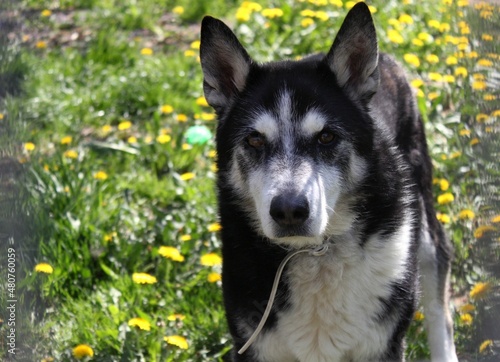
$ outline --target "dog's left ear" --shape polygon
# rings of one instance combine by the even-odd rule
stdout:
[[[355,5],[347,15],[338,33],[330,50],[326,56],[326,62],[335,75],[339,86],[344,89],[350,98],[361,103],[366,104],[377,90],[379,82],[378,61],[378,47],[377,43],[376,32],[369,8],[365,3],[361,2]]]
[[[204,91],[207,101],[216,111],[220,116],[223,112],[232,102],[237,94],[242,91],[245,85],[252,61],[250,57],[231,30],[221,21],[207,15],[202,21],[201,32],[200,57],[204,78]]]

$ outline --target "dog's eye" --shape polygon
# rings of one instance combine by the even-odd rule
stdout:
[[[262,148],[265,144],[265,139],[263,135],[257,132],[253,132],[247,137],[247,141],[250,146],[254,148]]]
[[[322,145],[328,145],[332,144],[335,139],[335,135],[332,132],[328,131],[322,131],[318,136],[318,142]]]

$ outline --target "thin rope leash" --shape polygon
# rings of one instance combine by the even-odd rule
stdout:
[[[301,253],[308,253],[312,256],[322,256],[327,252],[328,248],[328,244],[324,244],[310,249],[303,249],[297,250],[288,254],[283,260],[280,264],[276,273],[273,284],[269,299],[265,310],[261,319],[257,327],[251,336],[242,348],[238,352],[241,356],[251,345],[257,338],[266,322],[269,315],[271,311],[277,291],[279,282],[283,271],[287,263],[295,256]]]

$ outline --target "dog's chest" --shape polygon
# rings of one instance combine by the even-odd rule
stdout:
[[[278,321],[276,327],[261,336],[255,346],[261,360],[272,361],[365,361],[382,354],[387,347],[387,342],[393,330],[393,325],[377,321],[377,317],[382,311],[381,299],[387,299],[391,293],[390,281],[398,278],[393,265],[385,265],[377,258],[371,260],[358,253],[345,250],[341,253],[333,251],[322,257],[307,256],[299,257],[289,266],[286,275],[290,290],[290,308],[278,313]]]

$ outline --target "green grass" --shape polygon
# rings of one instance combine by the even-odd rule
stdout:
[[[26,327],[20,329],[18,346],[30,362],[52,357],[56,361],[74,361],[73,348],[82,343],[92,347],[95,361],[200,361],[221,359],[231,345],[224,317],[220,283],[207,280],[221,265],[205,266],[200,257],[210,253],[219,254],[220,240],[212,225],[217,222],[213,141],[200,145],[186,145],[186,132],[194,125],[204,125],[214,133],[216,125],[212,110],[202,102],[202,76],[196,47],[200,19],[206,13],[225,18],[254,58],[260,61],[282,58],[294,58],[311,52],[327,51],[349,6],[323,1],[261,1],[262,9],[275,6],[283,11],[280,17],[269,19],[258,9],[246,14],[239,1],[120,1],[66,0],[58,2],[25,0],[20,6],[29,15],[18,42],[7,40],[1,53],[0,73],[21,80],[22,90],[13,90],[0,102],[2,159],[9,157],[9,166],[24,170],[20,174],[13,171],[0,178],[4,202],[10,180],[16,180],[16,195],[9,205],[24,231],[13,239],[18,251],[18,293],[20,297],[18,318]],[[497,338],[487,325],[498,310],[498,285],[492,268],[498,261],[498,225],[494,218],[500,213],[498,183],[498,70],[498,7],[489,15],[487,7],[461,7],[458,1],[372,2],[381,50],[392,53],[408,70],[410,80],[420,79],[418,105],[424,116],[435,168],[435,197],[449,192],[455,197],[450,203],[435,203],[456,250],[452,281],[454,295],[457,348],[462,360],[475,360],[495,354],[495,344],[478,353],[482,341]],[[415,320],[409,333],[407,355],[410,361],[429,357],[422,320]],[[159,254],[161,246],[174,246],[185,259],[176,262]],[[156,277],[155,284],[136,284],[131,276],[138,271]],[[163,337],[175,335],[186,337],[187,349],[167,343]],[[489,292],[474,298],[468,294],[480,282],[488,282]],[[130,319],[140,317],[150,323],[149,331],[129,325]],[[54,267],[51,275],[34,271],[35,265],[44,262]],[[459,308],[465,304],[473,307],[471,322]],[[460,217],[464,208],[475,212],[472,218]],[[420,64],[409,61],[407,54],[417,55]],[[2,307],[8,299],[0,286]],[[34,151],[24,148],[29,141],[35,145]],[[304,18],[311,18],[309,27],[302,24]],[[302,10],[324,11],[305,15]],[[5,323],[0,334],[7,335]],[[53,12],[43,17],[45,8]],[[484,79],[486,89],[479,89]]]

